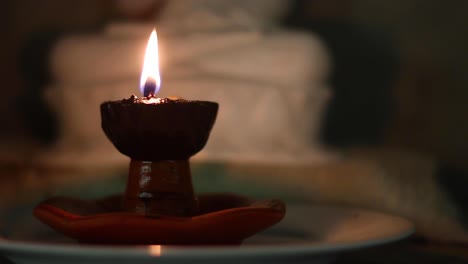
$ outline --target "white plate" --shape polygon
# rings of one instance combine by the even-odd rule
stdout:
[[[399,217],[359,209],[325,206],[288,205],[287,215],[281,223],[270,229],[249,239],[241,247],[182,247],[153,245],[149,246],[124,247],[94,246],[51,242],[57,240],[40,240],[36,237],[31,237],[29,242],[13,239],[0,240],[0,255],[4,256],[16,263],[117,263],[119,264],[132,263],[224,263],[327,263],[338,253],[367,247],[380,245],[402,239],[410,235],[413,231],[413,225],[408,221]]]

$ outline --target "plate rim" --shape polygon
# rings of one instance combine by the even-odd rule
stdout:
[[[273,257],[284,256],[293,254],[308,255],[336,253],[376,246],[398,241],[408,237],[414,233],[414,227],[400,234],[384,239],[374,239],[361,242],[348,242],[313,245],[308,244],[291,246],[277,245],[249,245],[248,247],[208,246],[202,247],[182,248],[175,246],[162,246],[158,245],[142,246],[81,246],[61,244],[42,244],[30,242],[19,242],[13,241],[4,243],[8,240],[0,241],[0,254],[7,253],[23,253],[53,256],[81,256],[85,252],[87,258],[92,257],[143,257],[187,258],[190,257],[222,257],[263,257],[261,256]],[[162,254],[152,253],[152,248],[160,246],[160,251],[165,251]]]
[[[23,254],[46,255],[52,257],[64,256],[69,257],[102,258],[151,258],[158,257],[174,259],[199,258],[228,257],[242,258],[283,257],[293,255],[312,255],[338,253],[381,245],[398,241],[408,237],[415,232],[414,224],[408,220],[402,217],[377,211],[355,207],[346,207],[342,206],[321,204],[322,205],[309,205],[302,205],[312,207],[331,208],[341,210],[354,210],[374,214],[392,218],[400,222],[402,227],[400,232],[382,237],[373,238],[361,241],[311,243],[280,245],[282,244],[260,245],[234,246],[196,246],[192,247],[182,246],[150,245],[121,246],[103,245],[87,245],[59,243],[43,243],[31,241],[16,241],[6,238],[0,237],[0,254],[8,257],[12,255]]]

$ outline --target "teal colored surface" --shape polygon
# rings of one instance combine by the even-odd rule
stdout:
[[[263,198],[275,198],[280,195],[283,199],[287,195],[280,189],[241,180],[230,172],[226,170],[224,165],[219,163],[209,163],[201,165],[197,165],[193,170],[193,181],[194,187],[197,193],[214,192],[230,192],[262,199]],[[251,176],[255,178],[255,175]]]
[[[280,198],[284,200],[299,200],[294,194],[287,193],[279,188],[263,185],[249,181],[241,180],[240,178],[246,179],[246,177],[237,177],[225,168],[227,167],[221,163],[198,163],[192,166],[192,177],[194,188],[196,193],[219,192],[230,192],[253,197],[258,199],[267,198]],[[103,179],[72,186],[65,186],[49,196],[63,195],[88,199],[102,197],[104,196],[123,192],[125,188],[127,177],[126,173],[119,175],[113,175],[110,177],[101,177]],[[254,178],[255,175],[248,175]]]

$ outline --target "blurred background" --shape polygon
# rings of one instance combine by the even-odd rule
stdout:
[[[125,97],[136,92],[142,60],[141,53],[154,24],[161,30],[162,54],[172,54],[162,62],[163,87],[179,87],[165,93],[219,101],[222,109],[206,152],[208,158],[225,154],[229,157],[269,157],[279,151],[277,162],[301,155],[314,161],[335,160],[331,154],[353,148],[397,149],[406,153],[416,153],[457,171],[458,175],[449,185],[457,187],[454,197],[466,204],[465,188],[468,178],[462,174],[468,170],[468,124],[467,120],[468,106],[468,48],[467,19],[468,1],[460,0],[290,0],[225,1],[101,0],[63,1],[59,0],[8,0],[0,2],[0,20],[2,27],[2,40],[0,44],[0,71],[2,79],[0,102],[0,155],[2,188],[14,197],[22,190],[52,183],[39,177],[38,168],[62,173],[70,164],[87,159],[78,169],[89,169],[96,175],[95,157],[110,158],[115,151],[100,131],[98,102]],[[409,166],[415,165],[415,170],[406,175],[396,168],[397,177],[406,177],[399,183],[418,185],[410,180],[415,175],[436,175],[434,168],[408,160]],[[120,156],[107,165],[116,164],[120,174],[125,175],[128,159]],[[392,213],[399,210],[399,203],[386,206]],[[416,206],[424,196],[424,191],[413,200]],[[238,124],[244,119],[249,119],[240,132]],[[401,213],[408,217],[414,216],[415,211]],[[23,180],[12,179],[11,175],[18,175]],[[406,155],[396,155],[397,159],[405,159]],[[236,153],[223,153],[230,148]],[[34,162],[45,155],[43,162]]]
[[[468,148],[468,125],[466,121],[468,90],[468,75],[464,74],[468,63],[468,37],[464,32],[467,25],[466,14],[468,3],[462,0],[432,0],[390,1],[346,0],[320,1],[311,0],[307,1],[291,1],[292,5],[282,23],[285,27],[296,28],[312,32],[322,39],[330,51],[333,68],[330,78],[331,88],[334,94],[327,108],[322,129],[323,140],[328,144],[339,147],[355,144],[384,144],[403,147],[429,154],[445,162],[467,169],[466,155]],[[154,19],[154,9],[158,9],[149,2],[147,11],[121,12],[114,1],[107,0],[93,1],[73,1],[45,0],[40,3],[30,0],[2,1],[1,6],[2,33],[0,70],[3,82],[0,106],[1,137],[7,139],[13,136],[19,140],[34,138],[41,142],[52,143],[59,134],[56,118],[41,98],[46,84],[52,82],[48,61],[51,49],[58,38],[66,34],[99,32],[109,21],[148,21]]]

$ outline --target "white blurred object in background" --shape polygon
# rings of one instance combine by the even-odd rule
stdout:
[[[222,160],[270,163],[316,162],[329,160],[333,156],[322,150],[318,138],[322,115],[329,95],[326,79],[329,67],[328,53],[319,38],[309,33],[287,31],[277,25],[280,18],[288,11],[288,2],[283,0],[242,1],[216,0],[189,0],[185,1],[170,1],[156,24],[159,37],[162,83],[159,96],[178,96],[188,99],[217,101],[220,105],[219,114],[207,146],[194,158],[204,160]],[[154,24],[122,23],[111,23],[102,34],[69,36],[57,42],[52,55],[51,66],[55,82],[47,89],[46,98],[59,117],[62,135],[56,146],[48,151],[40,160],[43,164],[79,166],[110,166],[127,163],[127,158],[117,152],[101,131],[99,105],[104,101],[121,99],[139,93],[138,82],[140,76],[146,42]],[[120,8],[126,8],[126,0],[116,2]]]

